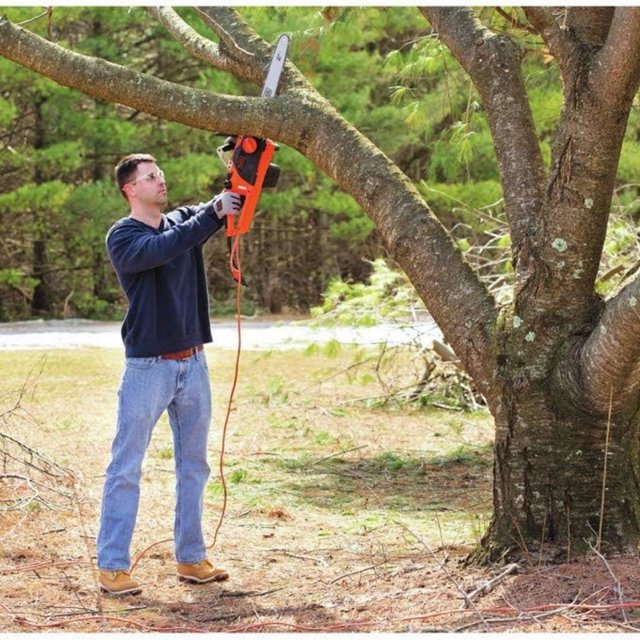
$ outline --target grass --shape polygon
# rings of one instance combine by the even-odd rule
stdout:
[[[246,351],[242,357],[239,383],[227,437],[224,469],[230,497],[226,524],[230,537],[243,526],[243,514],[286,513],[310,540],[335,539],[346,545],[354,537],[375,535],[379,543],[397,547],[418,544],[402,533],[407,527],[432,545],[476,545],[489,519],[492,423],[488,414],[453,414],[437,409],[409,407],[377,408],[355,400],[380,393],[373,376],[364,372],[351,384],[341,372],[353,361],[353,347],[259,353]],[[3,372],[0,414],[25,390],[21,401],[22,416],[12,421],[13,434],[60,464],[75,469],[81,459],[94,511],[98,508],[100,491],[113,433],[123,354],[117,350],[79,349],[73,350],[0,352],[0,368]],[[207,509],[215,515],[221,502],[221,483],[217,473],[221,426],[232,381],[234,352],[207,349],[214,401],[214,416],[209,449],[212,474],[206,493]],[[170,494],[173,483],[172,436],[165,414],[154,432],[143,470],[143,491],[159,485]]]

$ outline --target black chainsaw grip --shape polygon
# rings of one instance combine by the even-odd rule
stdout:
[[[235,136],[228,136],[221,147],[222,152],[227,152],[233,150],[236,144],[237,137]]]
[[[263,182],[263,188],[275,188],[279,179],[281,171],[280,167],[277,165],[272,163],[268,166]]]

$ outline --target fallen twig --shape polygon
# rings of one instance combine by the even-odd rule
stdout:
[[[224,591],[220,594],[219,598],[231,598],[254,597],[258,597],[268,595],[283,590],[287,587],[280,587],[276,588],[258,592],[259,591]]]
[[[321,463],[325,461],[339,456],[348,453],[362,449],[368,447],[368,445],[363,445],[354,447],[340,451],[334,454],[329,455],[307,464],[301,468],[306,468],[314,466]]]
[[[17,573],[22,572],[33,571],[47,568],[74,565],[93,564],[86,560],[69,560],[67,561],[46,561],[31,563],[33,564],[14,567],[0,567],[0,574]]]
[[[526,622],[528,617],[533,616],[529,611],[524,611],[516,617],[512,617],[484,618],[483,621],[486,624],[502,624],[509,623],[509,624]],[[565,607],[561,607],[545,612],[537,614],[535,618],[549,617],[555,615],[561,614],[568,609],[570,609],[571,605]],[[455,632],[459,632],[464,631],[479,625],[481,621],[475,620],[454,629]]]
[[[327,562],[324,559],[311,556],[298,554],[294,554],[285,549],[278,548],[266,549],[267,552],[276,552],[281,553],[289,557],[304,560],[310,560],[321,564],[326,567],[328,566]]]
[[[350,572],[342,575],[330,581],[328,584],[333,584],[347,577],[348,577],[369,571],[375,570],[375,569],[388,563],[388,561],[383,562],[368,566],[361,569]]]
[[[500,574],[489,580],[482,581],[482,585],[466,595],[465,599],[464,608],[468,608],[471,604],[471,603],[477,596],[486,594],[492,591],[495,586],[501,582],[508,576],[513,573],[517,572],[519,565],[514,563],[507,566]]]
[[[463,588],[458,583],[452,575],[444,563],[442,563],[430,547],[426,544],[422,538],[421,538],[405,525],[403,523],[396,521],[396,523],[404,529],[416,539],[430,554],[458,591],[460,591],[464,598],[466,599],[467,595]],[[488,632],[489,628],[486,624],[483,616],[471,601],[470,604],[473,608],[474,612],[479,616],[480,622]]]
[[[613,572],[609,564],[604,556],[600,552],[597,548],[594,548],[590,541],[589,546],[594,552],[604,563],[608,571],[615,583],[615,591],[621,605],[624,604],[623,599],[623,590],[620,581]],[[625,623],[628,623],[628,621],[625,610],[626,609],[622,608],[622,615]]]

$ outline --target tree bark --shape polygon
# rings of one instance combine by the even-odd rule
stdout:
[[[606,39],[610,29],[611,23],[615,10],[613,7],[594,7],[587,9],[583,7],[568,7],[566,10],[566,25],[567,29],[577,41],[586,46],[602,46]]]
[[[517,384],[503,396],[504,402],[496,417],[496,437],[494,471],[494,516],[476,557],[495,561],[501,557],[526,558],[531,564],[546,560],[567,562],[588,554],[591,545],[607,553],[636,551],[640,529],[640,460],[638,444],[640,422],[637,417],[597,416],[581,412],[572,404],[565,404],[549,390],[547,381],[542,379],[521,387]],[[511,371],[517,381],[523,375],[521,367]]]

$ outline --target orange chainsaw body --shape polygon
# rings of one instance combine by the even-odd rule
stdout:
[[[233,237],[246,233],[250,228],[262,189],[275,186],[280,172],[279,166],[270,163],[278,146],[269,139],[248,136],[229,137],[220,149],[222,152],[229,151],[233,144],[233,150],[228,166],[228,174],[224,185],[226,190],[239,194],[243,198],[242,207],[239,214],[235,216],[227,216],[226,236]]]

